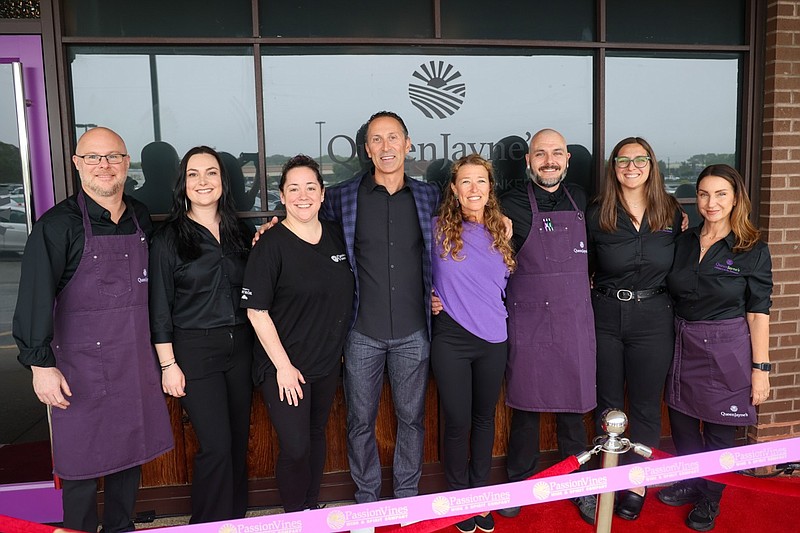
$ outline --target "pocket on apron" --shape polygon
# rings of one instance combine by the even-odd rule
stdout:
[[[751,350],[749,334],[739,335],[731,338],[727,332],[720,335],[709,335],[706,342],[712,379],[718,384],[729,391],[738,391],[751,388],[751,378],[752,374],[750,354]]]
[[[107,395],[105,372],[102,357],[102,351],[100,343],[79,343],[71,344],[63,343],[55,346],[55,353],[57,361],[57,368],[62,372],[72,393],[72,398],[96,399]]]
[[[553,262],[562,263],[572,260],[574,257],[573,246],[570,240],[570,231],[568,227],[555,225],[551,231],[546,231],[542,228],[539,228],[540,236],[546,259]]]
[[[553,342],[553,319],[549,304],[545,302],[515,302],[509,311],[515,315],[509,323],[514,325],[509,334],[514,338],[516,346],[530,346],[536,344],[548,344]]]
[[[97,252],[92,255],[98,291],[102,296],[118,297],[131,292],[131,274],[130,259],[127,253],[103,252]]]

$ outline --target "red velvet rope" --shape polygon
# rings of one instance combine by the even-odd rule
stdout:
[[[464,515],[446,517],[419,522],[403,527],[399,525],[388,526],[388,528],[382,528],[382,531],[386,533],[392,532],[411,533],[431,533],[455,524],[472,516],[476,516],[473,514],[466,514]],[[575,456],[571,456],[555,465],[532,476],[526,479],[533,479],[563,475],[571,473],[577,470],[580,466]]]

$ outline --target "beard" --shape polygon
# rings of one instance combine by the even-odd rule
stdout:
[[[548,188],[556,186],[564,180],[567,174],[568,168],[568,164],[567,164],[560,175],[555,178],[551,179],[547,179],[542,177],[537,171],[530,166],[526,170],[529,178],[533,181],[538,185],[542,187]]]

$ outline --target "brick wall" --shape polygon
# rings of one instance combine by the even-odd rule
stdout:
[[[760,213],[759,226],[764,232],[772,254],[774,279],[773,304],[771,315],[770,358],[777,367],[771,378],[772,393],[770,401],[759,407],[758,425],[749,429],[749,436],[756,441],[766,441],[779,438],[800,437],[800,1],[781,0],[768,2],[766,41],[762,152],[762,172],[760,186]]]

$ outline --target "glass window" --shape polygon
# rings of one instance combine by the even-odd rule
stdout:
[[[434,36],[433,7],[431,0],[405,0],[400,4],[385,4],[364,0],[351,0],[342,4],[328,0],[297,0],[289,2],[282,0],[259,0],[259,10],[261,35],[265,37],[344,37],[413,38],[430,38]]]
[[[239,178],[234,184],[238,207],[243,211],[260,208],[258,200],[257,143],[255,108],[255,84],[251,49],[215,49],[215,54],[176,49],[142,49],[120,53],[107,49],[100,53],[92,49],[74,48],[71,67],[76,135],[98,124],[110,127],[124,137],[132,159],[127,191],[147,204],[153,213],[166,213],[171,205],[172,184],[177,172],[177,160],[191,147],[202,144],[230,154],[231,175]]]
[[[518,158],[520,149],[525,150],[533,133],[544,127],[553,127],[564,133],[569,142],[592,149],[592,60],[590,56],[576,56],[515,51],[518,55],[499,55],[497,50],[465,50],[446,55],[437,49],[428,53],[419,49],[416,54],[393,55],[390,50],[362,55],[323,53],[301,55],[289,54],[263,56],[266,147],[271,190],[275,187],[274,178],[287,157],[302,152],[321,159],[326,181],[332,183],[351,177],[370,164],[357,149],[359,129],[375,111],[388,110],[398,113],[407,125],[412,143],[406,170],[409,175],[430,181],[446,180],[446,163],[473,152],[495,159],[495,166],[502,165],[506,157]],[[381,64],[380,75],[376,74],[375,64]],[[542,83],[542,73],[547,73],[547,81]]]
[[[694,205],[694,182],[701,169],[711,163],[726,163],[736,166],[739,99],[739,58],[731,55],[703,58],[671,57],[608,57],[606,66],[606,159],[618,141],[631,136],[641,136],[651,144],[658,158],[658,163],[665,177],[667,189],[687,203],[692,224],[699,222]]]
[[[176,37],[252,37],[252,9],[250,0],[228,0],[221,2],[214,0],[101,0],[63,0],[62,4],[65,32],[69,36],[95,36],[128,37],[151,36]]]
[[[737,45],[745,43],[745,16],[747,12],[745,0],[705,0],[701,2],[694,0],[607,0],[607,41],[612,42],[641,42],[652,43]]]
[[[591,41],[595,39],[595,0],[562,0],[558,2],[522,2],[500,3],[477,0],[441,0],[442,37],[449,39],[501,39]]]

